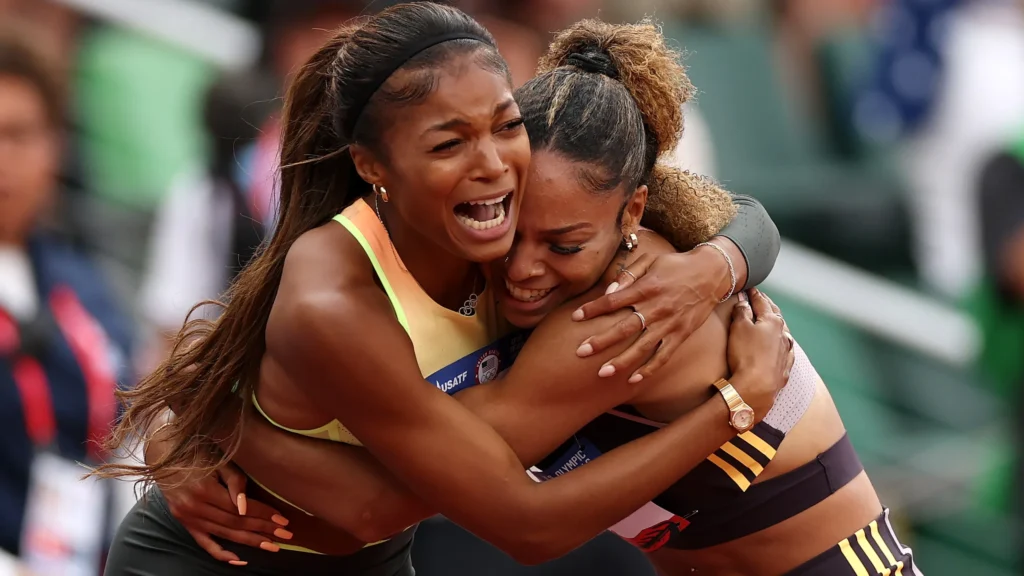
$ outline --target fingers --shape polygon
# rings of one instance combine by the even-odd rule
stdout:
[[[206,505],[192,520],[193,524],[200,519],[225,528],[233,530],[271,535],[284,540],[288,540],[293,536],[288,530],[282,530],[280,525],[268,519],[245,516],[245,517],[225,512],[214,507]]]
[[[626,350],[602,366],[598,374],[601,377],[609,377],[639,364],[652,355],[659,346],[660,341],[658,336],[650,332],[646,332]],[[643,378],[638,379],[636,374],[632,374],[629,383],[639,383]]]
[[[198,520],[194,522],[195,528],[208,534],[214,536],[240,544],[273,552],[279,551],[280,547],[272,542],[269,538],[261,534],[232,529],[204,520]]]
[[[752,308],[756,322],[760,322],[768,319],[770,315],[774,315],[769,301],[761,292],[756,289],[750,289],[748,292],[750,304]]]
[[[740,292],[738,295],[738,302],[734,307],[732,313],[732,319],[733,323],[744,322],[753,322],[753,315],[748,296],[746,292]]]
[[[217,472],[224,484],[228,489],[229,495],[231,499],[236,505],[239,515],[246,516],[248,505],[245,493],[246,483],[246,477],[237,467],[230,463],[218,468]]]
[[[643,327],[642,323],[636,314],[631,314],[600,334],[589,338],[577,349],[577,356],[583,358],[604,350],[634,336],[642,331]]]
[[[618,290],[600,297],[595,300],[585,304],[573,312],[572,319],[578,321],[603,315],[633,305],[647,297],[644,291],[644,282],[632,285],[628,288]]]
[[[247,517],[258,519],[269,520],[279,526],[284,527],[288,526],[290,522],[277,510],[261,502],[253,500],[248,502],[248,513]]]
[[[208,535],[191,528],[185,528],[200,547],[218,561],[226,562],[238,566],[245,566],[248,562],[241,561],[237,555],[231,552],[225,550]]]
[[[782,384],[783,388],[787,384],[792,372],[793,367],[795,363],[795,352],[791,347],[786,353],[785,360]]]
[[[635,384],[652,375],[670,359],[673,351],[679,346],[671,341],[673,339],[664,339],[657,348],[653,357],[630,377],[629,382]]]
[[[613,283],[609,287],[606,294],[627,288],[635,282],[647,272],[654,260],[653,256],[645,254],[624,268],[618,275]],[[611,286],[615,286],[614,290]]]

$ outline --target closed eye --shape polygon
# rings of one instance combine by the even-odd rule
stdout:
[[[581,245],[571,246],[563,246],[555,244],[550,244],[550,250],[555,253],[561,255],[570,255],[578,253],[583,249]]]
[[[501,130],[510,132],[518,129],[523,126],[524,120],[521,116],[505,124]]]
[[[462,143],[462,141],[457,139],[453,139],[442,143],[432,148],[430,152],[437,152],[448,151],[453,149]]]

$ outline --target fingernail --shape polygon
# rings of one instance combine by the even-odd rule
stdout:
[[[573,321],[578,321],[583,320],[585,315],[583,310],[580,308],[574,311],[571,317]]]
[[[237,560],[233,560],[228,562],[230,564],[236,566],[245,566],[249,563],[246,561]]]
[[[640,383],[643,379],[643,375],[639,373],[636,373],[629,378],[628,382],[632,384]]]
[[[614,366],[609,364],[605,364],[598,372],[599,377],[609,377],[615,374],[616,370]]]
[[[587,342],[578,347],[576,353],[578,357],[587,357],[593,353],[593,349],[592,345],[588,342]]]
[[[240,493],[236,499],[237,507],[240,515],[245,516],[247,511],[247,502],[246,497],[244,493]]]
[[[285,518],[278,514],[272,516],[271,520],[275,523],[281,526],[287,526],[290,522]]]
[[[277,545],[267,541],[265,541],[260,543],[260,548],[266,551],[271,552],[279,552],[281,548]]]
[[[274,535],[279,538],[286,540],[289,540],[293,538],[293,534],[289,531],[279,528],[274,531]]]
[[[614,292],[618,289],[620,283],[616,282],[612,282],[607,288],[605,294],[606,295],[610,294]]]
[[[746,291],[742,291],[737,294],[738,301],[742,303],[747,303],[748,301],[748,297]]]

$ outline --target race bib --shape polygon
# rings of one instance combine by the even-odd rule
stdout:
[[[105,490],[99,480],[94,478],[82,479],[85,469],[79,465],[51,453],[44,452],[37,455],[32,466],[25,518],[21,541],[21,559],[27,569],[36,574],[70,576],[95,576],[99,573],[104,533]]]

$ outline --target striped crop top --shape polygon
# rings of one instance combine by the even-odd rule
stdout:
[[[779,394],[773,407],[762,421],[749,431],[736,436],[655,499],[609,529],[646,552],[662,547],[689,550],[708,547],[753,533],[793,516],[822,500],[854,478],[863,468],[846,437],[804,466],[759,484],[753,483],[773,459],[786,436],[806,412],[814,397],[820,378],[801,348],[796,344],[796,357],[789,381]],[[613,449],[650,433],[665,425],[648,419],[630,406],[621,406],[598,417],[530,471],[533,476],[542,481],[561,475],[588,462]]]

